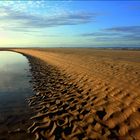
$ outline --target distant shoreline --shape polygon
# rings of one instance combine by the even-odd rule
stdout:
[[[13,49],[19,49],[17,48],[22,49],[60,49],[58,48],[63,49],[89,49],[104,50],[125,50],[136,51],[140,51],[140,47],[11,47],[3,48],[5,47],[0,47],[0,51],[1,50],[5,51],[3,50]]]

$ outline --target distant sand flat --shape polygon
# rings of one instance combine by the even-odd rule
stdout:
[[[74,140],[82,138],[85,140],[90,139],[112,139],[131,140],[133,139],[140,140],[140,51],[105,50],[68,48],[66,49],[62,48],[54,49],[15,49],[13,50],[25,54],[28,58],[31,64],[31,69],[33,76],[33,80],[34,90],[36,91],[36,95],[32,97],[29,101],[31,107],[36,110],[37,115],[32,118],[35,122],[29,129],[30,132],[35,134],[37,139],[41,137],[49,139],[61,138],[66,139]]]

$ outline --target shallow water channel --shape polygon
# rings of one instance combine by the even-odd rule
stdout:
[[[29,65],[28,61],[26,57],[20,54],[14,52],[6,51],[0,51],[0,140],[2,139],[9,140],[14,140],[31,139],[31,138],[27,133],[26,131],[27,127],[32,123],[30,121],[31,111],[28,106],[27,100],[25,100],[33,94],[31,86],[29,82],[31,77],[30,74],[31,76],[29,69]]]

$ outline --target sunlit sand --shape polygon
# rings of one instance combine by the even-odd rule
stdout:
[[[36,94],[28,100],[30,106],[36,115],[32,116],[31,118],[34,122],[28,131],[36,136],[36,139],[42,138],[51,139],[85,139],[122,139],[124,140],[139,139],[140,135],[140,89],[139,91],[140,83],[140,51],[114,50],[79,49],[74,48],[62,49],[15,49],[12,51],[16,51],[25,55],[29,60],[31,68],[33,89]]]

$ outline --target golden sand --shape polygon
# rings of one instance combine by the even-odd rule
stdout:
[[[113,139],[130,140],[134,139],[139,140],[140,138],[140,66],[140,51],[108,50],[84,49],[68,49],[61,48],[57,49],[15,49],[13,50],[21,53],[27,56],[31,65],[31,69],[33,77],[32,83],[33,83],[34,90],[37,94],[29,99],[29,104],[36,113],[37,114],[30,119],[34,120],[34,124],[29,128],[29,132],[35,134],[37,139],[45,138],[46,139],[65,139],[74,140],[81,139],[85,140],[92,139]]]

